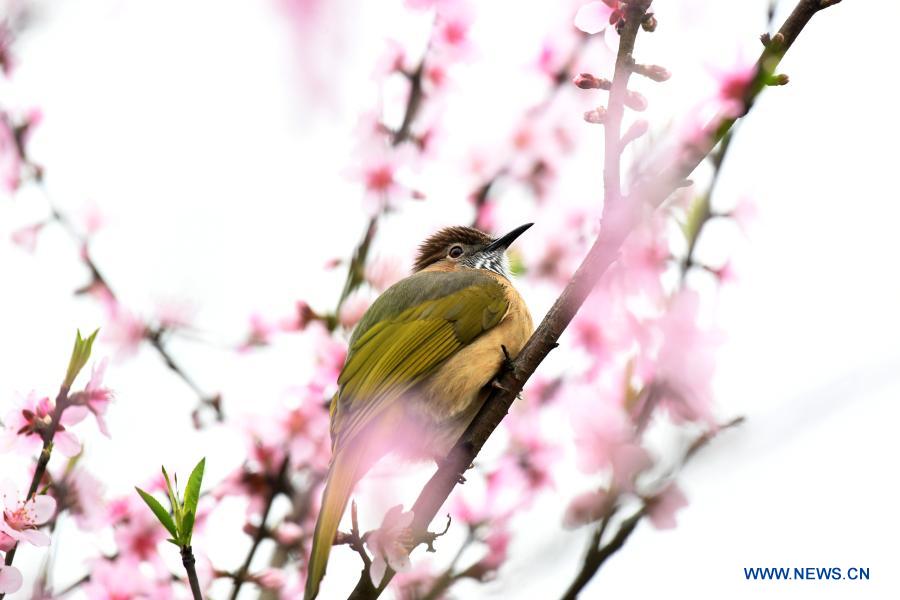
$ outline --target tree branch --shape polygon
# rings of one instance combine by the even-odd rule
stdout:
[[[619,249],[639,218],[639,203],[647,203],[654,207],[659,206],[678,187],[733,126],[738,118],[727,118],[694,151],[673,166],[665,166],[654,176],[646,178],[631,190],[628,206],[615,202],[616,182],[609,178],[601,232],[577,271],[516,359],[498,375],[498,386],[493,387],[486,401],[462,437],[423,489],[412,508],[414,515],[412,526],[415,539],[419,540],[459,480],[508,411],[527,380],[557,343],[558,339],[605,271],[617,258]],[[769,76],[805,26],[817,12],[835,3],[831,0],[801,0],[780,29],[781,43],[767,45],[757,62],[757,72],[745,95],[745,114],[749,111]],[[630,55],[633,49],[634,37],[629,32],[633,24],[628,23],[649,8],[649,0],[637,0],[629,4],[625,27],[620,37],[619,56]],[[380,587],[376,589],[364,571],[350,598],[377,598],[394,574],[389,569]],[[615,132],[615,128],[606,127],[607,136]]]

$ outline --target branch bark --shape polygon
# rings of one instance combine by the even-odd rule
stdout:
[[[429,525],[463,474],[507,413],[526,382],[550,351],[558,345],[557,341],[600,278],[617,257],[619,249],[639,218],[641,203],[657,207],[680,185],[730,130],[739,117],[724,120],[706,140],[676,164],[662,168],[633,187],[626,202],[615,202],[619,174],[605,173],[606,199],[601,232],[577,271],[516,359],[498,375],[498,382],[465,433],[423,489],[413,506],[414,518],[412,524],[414,539],[422,539]],[[803,29],[817,12],[836,3],[832,0],[800,0],[779,31],[781,42],[768,44],[757,61],[757,72],[745,95],[745,115],[751,109],[757,96],[766,86],[766,81]],[[620,59],[632,52],[637,30],[633,21],[649,8],[650,0],[636,0],[629,4],[625,26],[620,37],[616,73],[623,77],[626,72],[620,69]],[[377,589],[363,572],[350,598],[377,598],[394,576],[390,569]],[[615,96],[611,94],[607,117],[614,118],[613,100],[622,101],[624,93]],[[619,165],[618,159],[606,156],[605,171]],[[607,123],[607,141],[616,130]],[[619,147],[613,152],[618,157]]]

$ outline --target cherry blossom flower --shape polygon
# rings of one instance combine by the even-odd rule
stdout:
[[[677,421],[703,421],[713,425],[711,382],[715,368],[714,352],[724,338],[719,330],[704,330],[699,325],[699,296],[695,291],[685,289],[678,292],[671,299],[668,309],[658,322],[661,345],[656,359],[657,379],[664,382],[666,394],[663,404]]]
[[[718,89],[716,99],[717,107],[722,116],[729,118],[736,118],[743,114],[745,109],[744,98],[756,75],[756,64],[741,57],[735,60],[731,66],[724,68],[711,66],[710,70],[717,83]]]
[[[21,587],[23,582],[23,578],[20,571],[16,567],[12,566],[0,565],[0,594],[12,593],[18,591]]]
[[[466,575],[481,581],[487,581],[494,577],[502,565],[506,562],[508,555],[508,546],[512,537],[504,521],[493,526],[484,541],[487,547],[487,552],[485,556],[466,570]]]
[[[662,491],[647,502],[647,515],[653,525],[658,529],[673,529],[676,525],[675,513],[682,508],[688,505],[688,500],[674,481],[666,487]]]
[[[107,388],[103,387],[103,378],[108,360],[104,359],[92,367],[91,378],[83,391],[72,395],[69,400],[74,406],[68,410],[74,410],[78,407],[84,407],[94,415],[99,429],[106,437],[111,437],[104,416],[112,397],[112,392]]]
[[[82,467],[78,466],[55,478],[54,486],[51,488],[56,496],[61,510],[66,510],[74,517],[77,524],[82,530],[89,531],[97,530],[107,522],[107,507],[104,499],[105,487],[103,483]]]
[[[380,528],[371,533],[365,542],[373,554],[373,559],[370,569],[370,575],[373,582],[381,582],[388,566],[398,573],[407,570],[411,567],[408,548],[411,542],[409,528],[413,519],[413,512],[402,512],[402,505],[397,505],[388,510],[384,517]]]
[[[97,284],[90,287],[89,292],[99,300],[106,310],[107,322],[101,330],[103,339],[117,347],[117,354],[121,357],[133,356],[137,351],[142,341],[147,338],[148,330],[146,323],[127,309],[116,299],[105,285]]]
[[[25,397],[20,399],[17,407],[8,412],[3,420],[4,428],[0,434],[0,451],[13,450],[22,453],[33,454],[42,448],[44,431],[51,423],[56,404],[47,397],[39,398],[35,392],[31,392]],[[65,428],[74,424],[83,419],[84,414],[70,408],[63,411],[53,437],[54,448],[67,457],[75,456],[81,451],[81,445],[77,438]]]
[[[18,189],[21,177],[22,159],[13,128],[5,114],[0,114],[0,188],[8,193],[13,193]]]
[[[365,277],[371,286],[380,292],[385,290],[392,285],[406,276],[409,270],[409,266],[403,264],[399,258],[395,257],[379,257],[368,262],[365,271]]]
[[[141,570],[137,562],[124,558],[114,560],[99,559],[91,562],[91,578],[82,586],[82,591],[89,600],[116,600],[130,598],[164,598],[172,595],[155,593],[156,589],[161,593],[164,589],[160,583],[151,582]]]
[[[338,320],[342,327],[348,330],[352,329],[362,317],[371,304],[373,300],[370,293],[361,290],[357,290],[347,297],[342,305],[338,316]]]
[[[41,232],[46,223],[44,221],[32,224],[16,230],[11,235],[11,239],[13,243],[29,253],[35,253],[39,233]]]
[[[56,508],[56,500],[50,496],[43,494],[37,495],[28,500],[24,500],[13,483],[9,480],[4,480],[0,485],[0,499],[3,505],[3,518],[0,522],[0,531],[18,542],[25,542],[38,546],[47,546],[51,542],[48,534],[36,528],[45,523],[54,515]]]
[[[609,494],[605,489],[587,492],[579,495],[572,499],[566,509],[563,520],[564,527],[571,529],[599,520],[609,508],[607,504],[609,501]]]

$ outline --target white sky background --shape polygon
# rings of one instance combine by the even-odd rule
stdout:
[[[766,91],[735,140],[717,197],[752,196],[761,213],[735,258],[741,280],[722,297],[719,320],[729,337],[721,352],[716,387],[720,415],[746,415],[748,423],[718,440],[691,464],[681,481],[691,501],[674,531],[658,532],[644,524],[590,585],[584,597],[648,598],[678,591],[696,598],[883,598],[900,592],[895,546],[900,532],[895,510],[900,343],[896,166],[896,30],[900,6],[885,0],[848,0],[814,19],[782,64],[791,85]],[[340,27],[303,46],[272,2],[74,0],[41,5],[40,19],[19,46],[20,67],[13,88],[0,87],[5,103],[38,104],[46,116],[33,143],[55,202],[77,219],[93,203],[108,222],[92,246],[94,257],[125,304],[150,313],[160,301],[187,305],[198,327],[231,344],[244,334],[249,313],[288,314],[296,298],[329,308],[338,295],[344,272],[324,273],[326,260],[347,255],[363,228],[359,191],[346,177],[356,117],[376,102],[369,74],[387,36],[415,36],[426,21],[398,17],[400,3],[329,3]],[[134,359],[111,365],[107,378],[119,398],[110,411],[111,442],[89,432],[86,462],[114,496],[126,492],[165,463],[185,473],[201,453],[209,456],[207,481],[215,482],[242,459],[243,449],[230,430],[193,431],[188,416],[195,397],[145,348]],[[51,394],[62,375],[75,326],[90,330],[103,319],[94,303],[70,297],[87,279],[69,239],[53,226],[42,234],[35,257],[0,243],[0,280],[5,283],[0,321],[0,403],[33,388]],[[447,120],[452,145],[462,157],[468,147],[502,142],[522,108],[542,95],[527,67],[536,55],[553,3],[497,0],[479,3],[478,55],[470,68],[459,70]],[[649,117],[657,126],[710,91],[709,68],[758,53],[765,1],[716,2],[657,0],[659,30],[638,40],[637,59],[664,64],[675,74],[666,85],[639,84],[651,101]],[[198,344],[173,343],[173,352],[204,387],[223,390],[229,414],[257,413],[276,405],[286,385],[306,376],[304,341],[287,337],[268,350],[241,356]],[[497,584],[459,589],[460,597],[546,598],[560,594],[575,572],[588,530],[560,534],[561,499],[551,497],[530,515]],[[410,208],[387,224],[376,251],[388,256],[401,254],[435,225],[471,221],[462,201],[444,208],[439,197]],[[746,582],[744,566],[860,566],[872,569],[869,582]],[[0,201],[0,237],[47,214],[41,194],[27,189],[13,201]],[[83,573],[80,555],[96,552],[72,527],[61,528],[57,583],[64,584]],[[333,53],[326,87],[310,94],[304,65],[322,63],[312,52]],[[583,146],[575,170],[598,182],[599,142]],[[244,546],[217,547],[211,534],[209,555],[226,566],[244,556]],[[244,512],[236,505],[212,526],[238,529]],[[734,246],[726,230],[711,233],[708,251]],[[32,549],[19,555],[28,581],[40,554]],[[452,197],[469,189],[449,182],[442,193]],[[22,463],[0,456],[4,474]],[[547,307],[542,298],[531,307],[538,319]],[[512,225],[531,220],[525,215],[508,215]]]

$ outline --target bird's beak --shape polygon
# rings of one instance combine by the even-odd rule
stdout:
[[[528,223],[518,227],[501,237],[495,240],[484,249],[484,252],[502,251],[506,249],[524,232],[534,224],[532,223]]]

